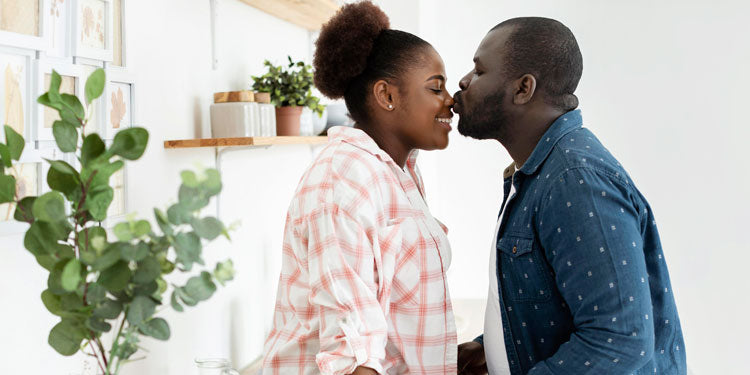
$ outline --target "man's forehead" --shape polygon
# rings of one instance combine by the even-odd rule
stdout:
[[[488,32],[481,42],[475,54],[474,58],[475,62],[484,60],[492,56],[498,56],[503,52],[505,45],[512,30],[512,27],[504,26]]]

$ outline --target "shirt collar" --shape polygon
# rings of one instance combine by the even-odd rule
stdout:
[[[381,161],[398,166],[388,153],[381,149],[377,144],[367,133],[360,129],[344,126],[336,126],[328,129],[328,138],[329,142],[335,142],[337,141],[344,142],[363,150],[379,158]],[[406,162],[406,167],[411,170],[415,168],[418,155],[418,150],[413,150],[409,155]]]
[[[581,111],[578,109],[566,113],[557,118],[541,138],[530,156],[519,170],[523,173],[527,175],[533,174],[546,159],[553,148],[561,138],[571,131],[581,127],[583,123],[582,118]],[[512,164],[510,168],[511,174],[515,171]]]

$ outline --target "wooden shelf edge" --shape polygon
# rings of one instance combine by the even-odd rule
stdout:
[[[243,2],[269,14],[309,30],[314,31],[320,29],[323,23],[327,22],[335,13],[339,7],[337,3],[333,0],[240,0]]]
[[[174,140],[168,140],[164,141],[164,149],[187,148],[225,147],[238,146],[261,146],[280,145],[303,144],[323,144],[327,142],[328,138],[324,136],[279,136],[275,137],[249,137],[227,138],[214,138],[196,139]]]

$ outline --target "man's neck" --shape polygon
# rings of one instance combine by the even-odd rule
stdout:
[[[559,110],[550,108],[549,109],[530,112],[523,117],[514,122],[508,134],[514,134],[505,140],[501,140],[501,143],[506,149],[515,162],[517,168],[521,168],[531,155],[536,147],[539,141],[544,134],[554,122],[558,118],[565,113]]]

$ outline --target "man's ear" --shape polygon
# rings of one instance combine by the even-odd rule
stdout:
[[[389,112],[393,111],[397,106],[399,98],[397,87],[385,80],[378,80],[373,86],[373,96],[375,100],[376,107]]]
[[[515,81],[514,84],[513,103],[521,105],[526,104],[531,101],[535,93],[536,86],[537,84],[536,79],[533,75],[529,74],[525,74]]]

